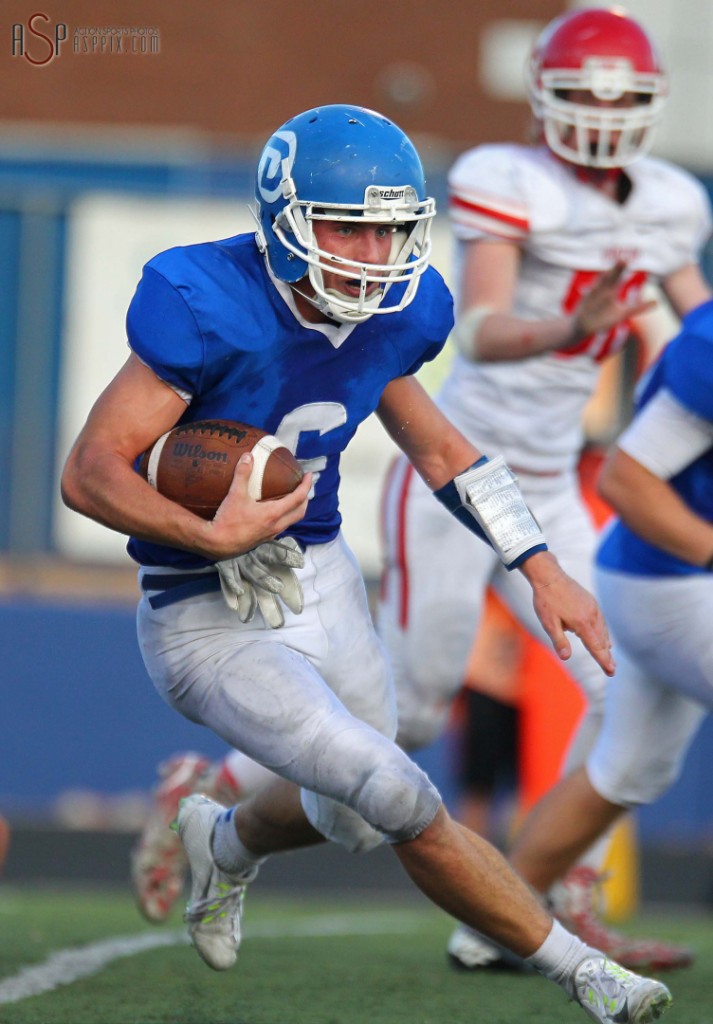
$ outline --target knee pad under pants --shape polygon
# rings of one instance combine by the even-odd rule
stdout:
[[[231,746],[304,790],[303,804],[312,824],[325,836],[354,850],[368,849],[384,839],[396,843],[415,837],[431,822],[440,805],[440,796],[425,775],[391,739],[342,703],[339,695],[342,668],[324,660],[330,684],[307,656],[289,646],[291,633],[288,627],[268,633],[268,641],[253,628],[244,631],[229,618],[230,628],[216,629],[223,597],[209,595],[196,602],[218,601],[217,607],[205,609],[205,629],[197,629],[198,615],[176,605],[155,613],[144,607],[140,617],[145,661],[157,688],[166,701],[190,719],[208,726]],[[364,704],[373,722],[389,733],[393,726],[391,691],[384,687],[380,714],[371,694],[378,681],[364,673]],[[345,699],[356,704],[361,698],[350,678]],[[308,608],[293,633],[308,626]],[[358,613],[354,607],[350,625]],[[150,652],[160,650],[158,660]]]
[[[388,741],[384,741],[380,754],[366,735],[360,738],[366,756],[377,754],[378,759],[368,764],[358,758],[363,767],[358,775],[354,770],[344,771],[344,781],[333,778],[331,784],[342,791],[341,801],[303,788],[302,805],[312,825],[325,837],[346,847],[350,852],[361,853],[372,849],[385,839],[392,843],[407,841],[419,835],[432,821],[441,803],[440,797],[428,778],[404,753]],[[332,761],[328,756],[324,761],[325,765]]]

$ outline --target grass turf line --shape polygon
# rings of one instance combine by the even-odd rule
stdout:
[[[557,1024],[587,1019],[556,987],[539,978],[489,974],[457,975],[447,967],[444,951],[451,921],[424,901],[392,904],[346,899],[313,903],[263,897],[257,888],[249,894],[246,912],[246,937],[237,968],[222,975],[210,971],[190,948],[182,945],[150,950],[111,963],[98,973],[47,993],[0,1006],[0,1024],[414,1024],[522,1024]],[[28,965],[41,963],[54,951],[129,935],[161,935],[182,928],[178,912],[160,929],[143,925],[128,895],[90,890],[32,892],[4,887],[0,891],[0,983]],[[700,955],[694,968],[665,976],[674,994],[674,1007],[666,1021],[690,1024],[713,1024],[713,931],[707,918],[680,916],[643,920],[630,931],[659,935],[694,945]]]

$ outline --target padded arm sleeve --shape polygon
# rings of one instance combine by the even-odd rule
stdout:
[[[508,570],[515,569],[534,553],[547,550],[545,538],[522,496],[515,477],[500,455],[492,460],[483,455],[475,464],[433,493],[465,526],[484,540],[497,552]]]

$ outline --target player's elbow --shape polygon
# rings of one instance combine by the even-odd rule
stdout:
[[[620,513],[622,503],[625,499],[627,493],[630,489],[630,484],[626,476],[621,469],[620,463],[615,450],[613,455],[605,462],[597,482],[597,493],[615,512]]]
[[[87,485],[89,474],[86,458],[81,447],[77,445],[70,453],[64,466],[60,481],[60,492],[63,503],[69,508],[77,512],[86,514],[88,510],[88,502]]]
[[[596,488],[598,496],[604,500],[608,505],[613,505],[611,491],[610,481],[606,477],[605,472],[602,472],[597,482]]]
[[[76,471],[76,464],[71,454],[63,469],[60,482],[60,492],[63,503],[69,508],[75,511],[81,511],[81,490],[79,477]]]

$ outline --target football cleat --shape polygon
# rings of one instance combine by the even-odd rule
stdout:
[[[600,901],[600,889],[603,877],[587,866],[577,866],[570,871],[561,882],[554,887],[550,897],[550,910],[564,926],[588,945],[600,950],[622,966],[634,970],[655,972],[686,967],[693,963],[694,955],[691,949],[653,939],[642,939],[624,935],[605,926],[598,914],[597,908]]]
[[[222,872],[214,861],[211,844],[214,825],[224,807],[199,793],[182,799],[174,827],[179,836],[189,863],[192,879],[190,901],[184,914],[192,942],[202,959],[216,971],[228,970],[236,962],[241,939],[241,919],[246,886],[256,875],[257,869],[252,870],[248,876],[237,878]]]
[[[181,799],[195,792],[211,765],[209,760],[194,753],[180,753],[159,765],[159,783],[154,791],[153,804],[137,844],[131,853],[131,878],[137,904],[144,917],[152,923],[161,923],[166,919],[183,889],[187,870],[187,862],[178,836],[169,828],[176,817]]]
[[[604,956],[594,955],[583,960],[575,970],[573,980],[575,998],[590,1017],[600,1024],[649,1024],[658,1020],[672,1004],[671,994],[663,983],[634,974]]]
[[[460,923],[452,933],[447,944],[447,955],[449,963],[456,971],[470,971],[486,969],[495,970],[507,970],[530,973],[534,970],[521,957],[495,944],[470,927]]]

